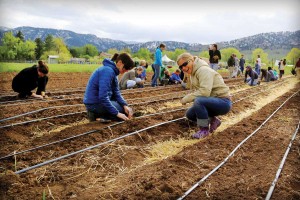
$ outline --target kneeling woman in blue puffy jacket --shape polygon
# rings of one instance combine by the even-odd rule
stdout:
[[[126,53],[119,54],[115,54],[111,60],[107,59],[104,59],[103,66],[99,67],[93,72],[88,82],[85,93],[83,102],[87,109],[89,121],[94,121],[98,118],[102,118],[103,121],[110,120],[127,120],[131,118],[133,114],[132,109],[128,107],[127,103],[122,96],[119,89],[117,77],[119,74],[131,69],[134,67],[134,63],[130,56]]]

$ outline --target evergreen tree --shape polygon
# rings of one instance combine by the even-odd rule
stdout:
[[[40,39],[42,38],[36,38],[35,41],[36,45],[35,52],[35,56],[38,61],[41,57],[44,51],[44,44],[42,40]]]
[[[44,43],[45,47],[44,45],[45,49],[43,50],[47,51],[50,51],[55,50],[55,45],[53,36],[50,34],[49,33],[45,39],[45,45]]]
[[[25,42],[25,39],[23,33],[19,30],[15,37],[19,38],[21,40],[19,41]]]

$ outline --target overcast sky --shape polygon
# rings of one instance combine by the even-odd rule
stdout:
[[[205,0],[174,0],[170,1],[156,0],[67,0],[0,0],[0,26],[11,28],[15,28],[21,26],[28,26],[44,28],[51,28],[69,30],[78,33],[86,33],[93,34],[99,37],[109,38],[118,40],[143,42],[156,40],[161,41],[177,41],[191,43],[198,43],[207,44],[211,43],[231,40],[266,32],[293,31],[300,30],[300,0],[294,0]]]

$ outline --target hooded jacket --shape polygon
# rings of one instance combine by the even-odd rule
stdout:
[[[159,48],[157,48],[155,54],[155,59],[154,64],[161,66],[162,66],[162,50]]]
[[[197,57],[195,57],[195,59],[191,76],[191,89],[195,91],[185,96],[181,101],[183,103],[193,102],[195,98],[202,96],[203,97],[218,97],[220,98],[225,97],[229,97],[229,87],[225,84],[223,79],[221,75],[217,72],[209,67],[207,63]]]
[[[104,59],[102,68],[100,67],[94,71],[89,80],[86,89],[83,102],[85,104],[100,104],[111,114],[116,116],[118,114],[118,110],[113,105],[111,102],[113,100],[118,102],[121,106],[128,105],[124,99],[121,95],[118,85],[117,75],[118,77],[119,71],[116,66],[114,62],[108,59]]]

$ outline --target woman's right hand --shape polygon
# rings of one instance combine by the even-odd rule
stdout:
[[[126,115],[122,113],[118,113],[117,116],[119,118],[125,121],[130,119],[126,116]]]

